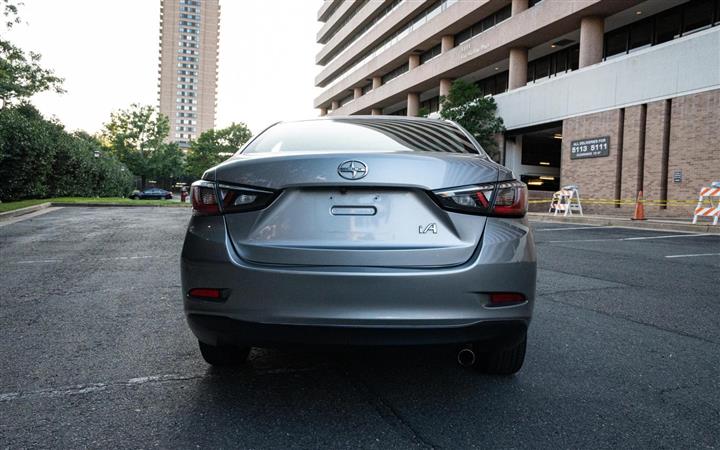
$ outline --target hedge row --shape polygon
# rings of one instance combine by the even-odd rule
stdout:
[[[11,201],[24,199],[69,196],[94,197],[125,196],[132,190],[134,177],[121,163],[105,154],[99,141],[86,133],[68,134],[60,124],[45,119],[33,106],[28,104],[0,109],[0,201]]]

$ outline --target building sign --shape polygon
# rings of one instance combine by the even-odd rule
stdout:
[[[573,141],[571,143],[571,159],[580,159],[600,157],[604,157],[609,156],[609,136],[600,137]]]

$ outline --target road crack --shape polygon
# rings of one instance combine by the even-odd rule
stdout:
[[[660,331],[666,332],[677,335],[698,340],[707,343],[715,345],[719,345],[720,343],[700,336],[678,330],[664,327],[634,319],[627,316],[618,315],[568,302],[567,302],[542,296],[543,301],[546,301],[572,307],[586,311],[589,311],[609,317],[626,321],[651,328]]]
[[[340,371],[342,375],[349,379],[357,389],[361,395],[367,398],[368,402],[376,412],[388,425],[402,436],[420,448],[429,449],[439,449],[441,447],[432,443],[425,438],[392,404],[387,401],[365,381],[355,376],[347,371]]]

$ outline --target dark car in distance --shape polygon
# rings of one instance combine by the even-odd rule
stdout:
[[[158,188],[151,188],[143,191],[135,191],[128,197],[131,199],[172,199],[173,197],[172,192],[168,191]]]

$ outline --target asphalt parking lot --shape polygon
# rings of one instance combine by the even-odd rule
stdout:
[[[212,370],[202,360],[182,314],[178,261],[189,210],[170,208],[63,208],[0,227],[0,447],[133,447],[350,448],[643,447],[698,448],[720,446],[720,236],[602,227],[534,223],[539,255],[538,295],[525,366],[515,377],[488,377],[458,367],[452,354],[442,350],[299,352],[255,349],[245,369]]]

